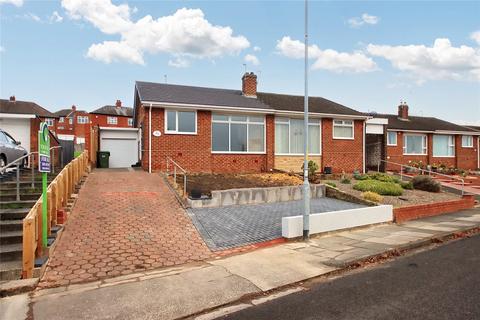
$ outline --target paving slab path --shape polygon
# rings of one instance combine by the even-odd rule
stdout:
[[[177,265],[209,258],[212,254],[201,238],[190,219],[160,175],[126,169],[122,170],[95,170],[90,174],[80,192],[73,210],[40,282],[39,287],[52,287],[97,280],[147,270]]]

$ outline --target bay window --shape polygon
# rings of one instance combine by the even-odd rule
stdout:
[[[276,118],[275,123],[275,153],[282,155],[299,155],[303,154],[304,132],[304,119]],[[309,119],[308,132],[309,136],[308,153],[314,155],[320,155],[321,136],[320,119]]]
[[[463,135],[462,138],[462,147],[468,148],[472,148],[473,146],[473,136],[469,135]]]
[[[265,153],[265,117],[263,116],[226,115],[216,114],[212,114],[212,152],[221,153]]]
[[[434,135],[433,138],[433,156],[436,157],[451,157],[455,156],[455,137],[452,135]]]
[[[196,111],[185,111],[169,110],[165,110],[165,133],[170,134],[197,134],[196,121]]]
[[[427,137],[426,135],[418,134],[405,134],[404,137],[403,153],[406,155],[426,155],[427,153]]]
[[[392,146],[396,146],[397,144],[397,132],[390,131],[388,132],[387,133],[387,145]]]
[[[354,121],[352,120],[333,120],[333,138],[336,139],[354,139]]]

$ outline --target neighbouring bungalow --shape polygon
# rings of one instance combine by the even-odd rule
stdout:
[[[300,172],[303,161],[303,116],[304,100],[303,96],[257,92],[257,75],[246,72],[242,78],[242,90],[232,90],[167,84],[144,82],[136,82],[134,106],[134,124],[140,131],[140,154],[142,168],[151,171],[166,171],[166,158],[170,157],[189,172],[262,172],[277,169]],[[309,158],[317,162],[322,171],[338,173],[344,172],[365,171],[365,125],[369,116],[342,105],[320,97],[309,97]]]
[[[399,105],[397,114],[370,114],[374,118],[368,121],[378,121],[386,118],[386,133],[384,137],[381,135],[367,134],[367,157],[368,167],[375,167],[379,157],[372,156],[375,152],[384,154],[387,161],[386,169],[398,171],[401,167],[393,163],[418,165],[421,161],[422,165],[453,167],[463,169],[475,169],[480,168],[480,132],[474,128],[459,125],[433,117],[413,116],[409,115],[409,106],[404,102]]]

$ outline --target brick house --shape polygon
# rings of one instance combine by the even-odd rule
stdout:
[[[122,106],[122,102],[118,99],[114,105],[106,105],[91,112],[90,113],[90,118],[92,126],[107,127],[120,127],[120,128],[133,126],[133,109],[129,107]]]
[[[54,113],[58,118],[57,131],[57,135],[60,140],[64,140],[73,141],[77,145],[85,145],[89,137],[91,124],[89,113],[83,110],[77,110],[77,106],[73,105],[70,109],[63,109]]]
[[[15,96],[12,96],[8,99],[0,99],[0,127],[11,135],[15,139],[20,142],[22,147],[23,147],[29,152],[36,152],[38,148],[38,132],[41,122],[47,122],[49,129],[53,135],[55,134],[57,122],[57,116],[34,102],[17,100]],[[51,142],[53,146],[57,144],[55,140]]]
[[[398,107],[398,114],[375,114],[372,116],[376,119],[384,118],[388,120],[385,140],[386,160],[394,163],[407,164],[422,161],[423,164],[430,165],[443,165],[463,169],[475,169],[480,167],[480,155],[479,150],[480,136],[480,132],[473,128],[462,126],[433,117],[413,116],[409,115],[409,106],[405,103],[401,103]],[[386,165],[388,170],[399,170],[399,166],[390,163]]]
[[[257,76],[252,73],[245,73],[242,79],[242,90],[232,90],[143,82],[136,82],[134,106],[134,123],[141,131],[141,165],[146,170],[163,172],[166,168],[166,157],[171,157],[189,172],[261,172],[276,169],[300,172],[303,161],[303,96],[257,92]],[[318,163],[320,168],[340,172],[364,171],[364,140],[365,122],[368,116],[347,107],[320,97],[309,97],[309,157]]]

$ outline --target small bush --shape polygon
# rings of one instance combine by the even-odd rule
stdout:
[[[414,188],[414,189],[426,191],[431,192],[440,192],[441,190],[441,185],[440,183],[429,176],[425,176],[423,175],[421,176],[415,176],[411,181]]]
[[[380,181],[385,182],[399,183],[400,181],[398,178],[387,174],[381,173],[375,173],[370,175],[370,178],[376,180]]]
[[[312,180],[315,176],[316,171],[318,171],[319,167],[317,163],[315,161],[311,160],[309,160],[308,163],[308,176],[309,180]],[[304,165],[302,165],[302,172],[304,169]]]
[[[414,188],[412,182],[401,182],[400,185],[403,189],[409,190],[413,190]]]
[[[343,178],[340,182],[343,184],[350,184],[351,182],[351,180],[347,178]]]
[[[366,174],[355,174],[354,177],[355,180],[361,181],[370,179],[370,176]]]
[[[328,185],[334,188],[337,188],[337,185],[335,183],[331,182],[326,182],[326,185]]]
[[[366,200],[367,200],[378,203],[383,201],[383,197],[377,193],[368,191],[363,193],[362,192],[362,197]]]
[[[368,191],[375,192],[381,195],[399,196],[403,194],[403,190],[401,186],[395,183],[390,182],[386,182],[375,180],[363,180],[365,181],[360,181],[353,186],[353,189],[360,191],[366,192]]]

